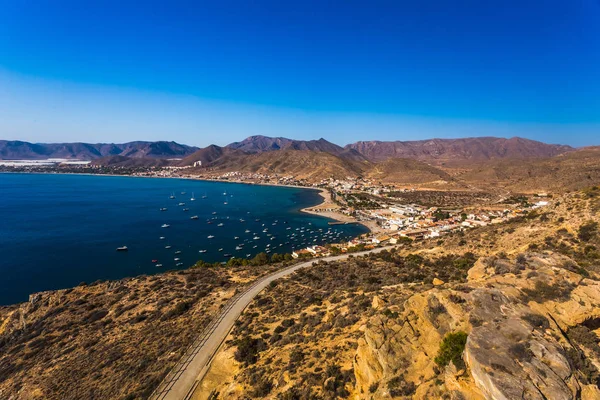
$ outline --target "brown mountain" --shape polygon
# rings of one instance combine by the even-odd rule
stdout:
[[[436,139],[416,141],[395,141],[391,142],[373,141],[363,141],[347,145],[345,149],[354,149],[371,161],[381,161],[391,158],[409,158],[438,163],[449,162],[492,160],[490,159],[548,157],[568,152],[574,150],[569,146],[548,144],[527,139],[515,137],[509,139],[490,137],[480,137],[476,138],[448,139]]]
[[[329,177],[342,178],[350,176],[359,176],[372,167],[369,161],[359,162],[342,158],[326,152],[303,150],[285,150],[248,154],[241,152],[230,152],[209,164],[211,171],[216,172],[238,171],[248,173],[291,175],[301,179],[307,179],[315,181]]]
[[[281,137],[269,137],[258,135],[249,137],[240,142],[235,142],[228,145],[226,147],[243,151],[247,153],[257,153],[281,150],[305,150],[319,152],[324,152],[337,155],[343,154],[345,149],[322,138],[317,140],[311,140],[307,141],[301,140],[294,140]]]
[[[164,141],[154,142],[137,141],[120,144],[101,143],[97,144],[81,143],[32,143],[20,141],[10,141],[0,140],[0,159],[37,159],[58,158],[88,160],[94,160],[102,157],[118,155],[134,158],[182,158],[193,153],[198,148],[171,142]]]

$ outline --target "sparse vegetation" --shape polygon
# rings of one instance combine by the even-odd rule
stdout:
[[[452,361],[456,367],[460,369],[464,367],[464,362],[462,359],[462,354],[464,350],[468,336],[466,332],[456,332],[450,333],[444,337],[437,355],[434,360],[438,366],[443,367],[447,365]]]

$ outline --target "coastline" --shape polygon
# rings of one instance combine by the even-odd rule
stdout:
[[[335,210],[340,207],[331,200],[331,196],[328,190],[324,188],[301,186],[285,184],[266,183],[262,183],[228,180],[223,180],[193,177],[169,176],[149,176],[131,175],[109,174],[77,173],[73,172],[1,172],[8,173],[33,174],[66,175],[100,176],[115,177],[142,178],[177,179],[210,182],[266,186],[301,189],[317,191],[322,200],[321,202],[312,206],[299,209],[300,212],[327,218],[340,223],[352,223],[359,224],[367,228],[370,233],[376,233],[382,231],[375,221],[361,221]]]

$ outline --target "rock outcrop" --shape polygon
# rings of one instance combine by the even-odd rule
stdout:
[[[376,314],[366,324],[354,361],[357,391],[364,398],[386,398],[405,396],[419,399],[440,398],[473,399],[587,399],[600,399],[600,392],[596,385],[599,381],[600,349],[594,329],[600,328],[600,282],[587,278],[575,272],[577,266],[569,258],[553,253],[531,253],[514,263],[504,259],[481,258],[470,271],[468,284],[437,286],[425,292],[412,295],[400,306],[397,314]],[[461,360],[444,365],[435,361],[443,338],[450,332],[464,332],[468,334]]]

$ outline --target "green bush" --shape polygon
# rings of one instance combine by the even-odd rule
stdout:
[[[462,354],[464,350],[468,335],[464,332],[461,331],[447,334],[440,345],[440,348],[437,355],[434,360],[437,365],[444,368],[451,360],[457,368],[464,368],[464,363],[462,359]]]

